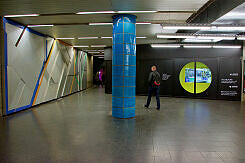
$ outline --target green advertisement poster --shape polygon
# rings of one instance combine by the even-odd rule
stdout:
[[[179,80],[181,84],[182,87],[187,91],[191,93],[195,93],[195,83],[196,85],[196,94],[201,93],[208,89],[212,81],[212,74],[210,69],[204,64],[200,62],[191,62],[184,66],[180,72],[179,76]],[[194,64],[196,63],[196,65]],[[196,76],[195,74],[196,72]]]

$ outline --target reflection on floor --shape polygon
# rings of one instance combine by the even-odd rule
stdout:
[[[104,94],[104,89],[99,88],[88,90],[65,98],[61,100],[42,105],[29,110],[0,119],[0,162],[16,162],[20,163],[29,162],[70,162],[99,163],[103,162],[108,163],[112,162],[117,163],[125,162],[130,163],[174,162],[179,163],[185,162],[192,163],[213,162],[217,163],[230,162],[234,163],[239,162],[245,162],[245,107],[241,102],[172,98],[161,98],[161,111],[154,110],[155,100],[153,98],[153,105],[151,109],[147,110],[142,107],[147,97],[137,97],[137,115],[135,119],[131,119],[125,120],[112,118],[110,114],[111,106],[111,95]]]

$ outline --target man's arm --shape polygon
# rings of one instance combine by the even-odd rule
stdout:
[[[148,79],[148,83],[151,84],[153,76],[153,75],[152,71],[149,75]]]

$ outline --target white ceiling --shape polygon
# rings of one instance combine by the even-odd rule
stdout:
[[[37,0],[0,0],[0,15],[19,14],[35,13],[39,14],[62,13],[76,13],[82,11],[102,11],[123,10],[187,10],[196,11],[205,4],[209,0],[68,0],[70,1],[64,0]]]
[[[112,22],[112,14],[81,15],[65,15],[66,12],[72,14],[83,11],[114,11],[125,10],[129,11],[138,10],[177,11],[189,11],[185,13],[158,13],[136,14],[138,22],[149,22],[158,23],[160,24],[144,25],[137,25],[137,36],[146,36],[148,39],[137,39],[137,44],[162,43],[168,42],[167,40],[161,39],[157,39],[155,35],[157,33],[173,33],[177,31],[165,31],[161,28],[160,23],[184,23],[190,16],[205,4],[209,0],[135,0],[73,0],[67,1],[63,0],[59,1],[45,0],[41,0],[37,1],[33,0],[0,0],[0,15],[27,14],[53,14],[64,13],[64,15],[41,16],[37,17],[27,17],[13,18],[11,19],[25,25],[32,24],[67,24],[97,22]],[[52,27],[46,27],[32,28],[35,30],[42,33],[56,38],[71,37],[104,36],[112,36],[112,26],[100,26],[78,25],[59,25]],[[75,45],[97,45],[95,44],[111,46],[111,39],[81,40],[76,39],[74,40],[65,40],[65,42]]]

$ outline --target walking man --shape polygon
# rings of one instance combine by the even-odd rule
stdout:
[[[151,71],[152,71],[149,75],[148,81],[149,85],[148,96],[147,102],[145,106],[147,108],[149,107],[151,100],[152,93],[155,92],[157,104],[157,110],[160,110],[160,101],[159,97],[160,85],[160,79],[161,81],[160,75],[157,71],[157,69],[155,65],[151,67]]]

